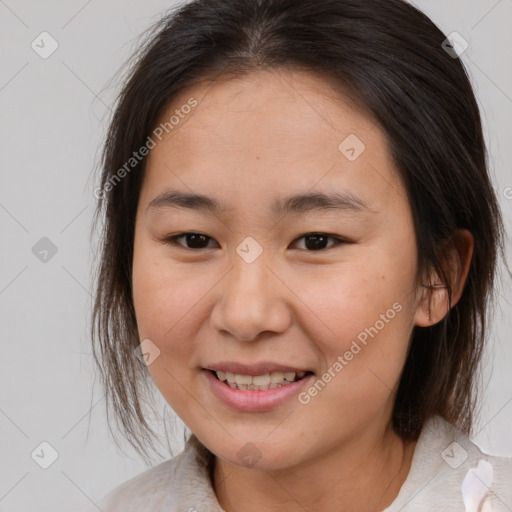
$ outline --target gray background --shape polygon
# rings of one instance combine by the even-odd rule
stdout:
[[[117,450],[106,426],[103,392],[94,374],[88,335],[90,327],[92,258],[89,236],[94,203],[94,168],[116,87],[106,85],[133,49],[139,34],[173,4],[162,0],[126,1],[58,1],[0,0],[1,76],[0,80],[1,132],[1,161],[0,217],[2,236],[0,263],[0,322],[2,338],[2,358],[0,416],[2,463],[0,485],[0,511],[65,511],[86,509],[113,487],[147,468],[127,445],[128,457]],[[481,105],[493,176],[509,232],[512,222],[512,99],[511,46],[512,0],[416,1],[447,35],[456,30],[470,43],[462,58],[467,65]],[[488,351],[483,409],[473,441],[492,454],[512,456],[512,343],[512,298],[508,279],[502,285],[491,336],[493,344]],[[30,455],[45,440],[58,452],[58,459],[47,469],[42,469]],[[30,45],[45,30],[58,42],[58,49],[45,60]],[[58,250],[43,263],[31,250],[45,236]],[[183,436],[179,434],[174,446],[180,449]],[[162,398],[160,411],[166,408]],[[507,258],[511,266],[510,247]]]

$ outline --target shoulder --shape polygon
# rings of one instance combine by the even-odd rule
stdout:
[[[425,425],[417,444],[409,474],[396,500],[388,510],[427,511],[447,510],[473,512],[480,511],[491,512],[512,511],[512,458],[495,456],[486,454],[463,433],[438,415],[429,420]]]
[[[151,511],[159,509],[158,505],[165,495],[165,491],[168,487],[179,465],[179,460],[183,458],[183,453],[154,467],[124,482],[116,487],[103,497],[97,507],[104,512],[116,512],[124,510],[128,511],[145,510]]]
[[[104,512],[154,512],[163,510],[167,512],[178,511],[185,512],[189,511],[216,510],[218,505],[209,480],[206,462],[206,451],[193,434],[187,442],[183,451],[174,457],[126,481],[112,490],[101,499],[94,510],[100,509]]]

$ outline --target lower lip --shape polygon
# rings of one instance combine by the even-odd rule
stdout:
[[[311,374],[297,381],[277,388],[266,390],[242,390],[234,389],[218,379],[208,370],[202,370],[210,385],[214,395],[231,408],[241,411],[250,412],[258,412],[271,410],[281,405],[287,400],[298,393],[300,389],[308,383],[314,376]]]

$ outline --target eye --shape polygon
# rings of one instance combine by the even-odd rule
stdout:
[[[334,245],[335,246],[342,244],[346,244],[350,242],[339,237],[323,233],[308,233],[296,239],[294,243],[300,240],[305,239],[305,246],[308,252],[317,252],[322,251],[328,249]],[[324,247],[328,239],[334,240],[335,243],[329,247]]]
[[[186,249],[192,249],[192,250],[208,248],[207,243],[208,240],[213,240],[212,238],[200,233],[190,232],[182,233],[165,239],[165,243],[171,245],[176,245],[181,246]],[[185,239],[192,246],[184,246],[178,241],[181,239]]]
[[[309,252],[318,252],[323,251],[333,246],[351,243],[349,241],[336,236],[323,233],[308,233],[296,239],[293,243],[303,239],[305,240],[305,249]],[[197,250],[209,248],[208,245],[208,241],[214,239],[204,234],[192,232],[187,232],[169,237],[164,240],[166,244],[180,246],[186,249]],[[328,247],[324,246],[329,239],[333,240],[334,244]],[[180,242],[181,238],[185,240],[185,246]]]

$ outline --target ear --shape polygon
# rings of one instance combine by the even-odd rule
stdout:
[[[455,231],[447,247],[443,252],[441,264],[445,273],[450,281],[452,289],[452,302],[451,307],[455,306],[460,299],[469,270],[474,248],[474,236],[466,229]],[[442,320],[448,313],[450,309],[449,299],[446,285],[438,274],[433,272],[428,281],[422,285],[420,301],[416,311],[414,324],[421,327],[427,327],[435,324]]]

